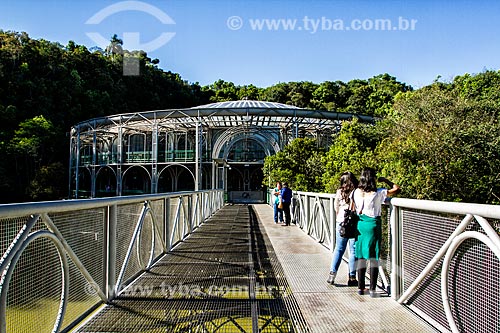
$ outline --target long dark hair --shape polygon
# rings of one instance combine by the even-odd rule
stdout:
[[[340,178],[340,184],[341,196],[344,201],[345,202],[349,204],[350,202],[350,198],[349,196],[354,189],[358,186],[358,181],[352,172],[347,171],[342,174]]]
[[[372,192],[377,190],[376,176],[376,172],[375,169],[367,167],[363,169],[361,173],[360,180],[358,188],[359,188],[365,192]]]

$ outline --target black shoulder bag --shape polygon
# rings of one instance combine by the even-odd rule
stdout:
[[[346,238],[357,238],[358,235],[357,224],[359,220],[359,217],[356,212],[354,203],[353,194],[350,197],[350,204],[348,208],[344,212],[344,220],[340,223],[340,227],[339,232],[341,237]]]

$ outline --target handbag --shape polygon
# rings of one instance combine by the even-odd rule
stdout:
[[[359,233],[357,229],[357,224],[359,220],[359,217],[355,210],[354,201],[352,195],[350,199],[350,204],[348,208],[344,212],[344,220],[340,224],[339,233],[341,237],[346,238],[357,238]]]
[[[278,205],[278,209],[283,209],[283,204],[281,200],[280,200]]]

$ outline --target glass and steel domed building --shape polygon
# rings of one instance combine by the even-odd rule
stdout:
[[[227,191],[229,201],[257,202],[264,199],[263,175],[262,170],[264,158],[279,151],[291,140],[298,137],[314,137],[320,145],[328,146],[331,142],[333,133],[339,130],[342,121],[357,117],[363,122],[373,122],[373,117],[344,113],[303,109],[288,105],[262,101],[242,100],[209,104],[191,108],[148,111],[138,113],[122,114],[87,120],[72,127],[70,139],[70,193],[73,198],[91,198],[107,196],[156,193],[220,188]]]

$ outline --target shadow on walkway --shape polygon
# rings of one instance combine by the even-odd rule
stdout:
[[[257,217],[252,206],[243,205],[225,206],[172,250],[160,259],[149,271],[144,273],[117,298],[111,305],[107,305],[83,326],[78,329],[79,332],[308,332],[305,322],[268,237],[259,225]]]

